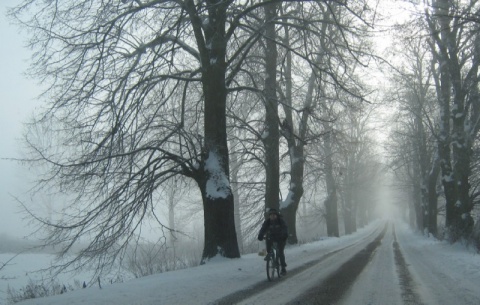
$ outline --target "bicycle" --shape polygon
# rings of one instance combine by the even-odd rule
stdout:
[[[278,248],[278,244],[275,240],[272,244],[272,248],[270,253],[267,253],[266,262],[266,267],[267,277],[269,281],[273,281],[275,277],[275,273],[276,273],[278,278],[282,277],[281,276],[280,267],[280,261],[279,257],[277,253]]]

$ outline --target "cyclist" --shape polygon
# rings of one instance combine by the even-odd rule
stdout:
[[[285,246],[288,235],[288,228],[285,222],[281,217],[279,213],[276,209],[270,209],[268,212],[269,217],[265,220],[262,226],[258,235],[258,240],[262,241],[266,233],[268,237],[266,241],[267,253],[271,253],[272,249],[272,245],[274,241],[278,243],[278,254],[280,259],[281,265],[281,274],[284,275],[286,274],[286,265],[284,251]]]

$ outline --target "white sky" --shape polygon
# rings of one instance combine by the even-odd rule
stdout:
[[[394,235],[399,242],[401,250],[413,279],[415,289],[424,305],[480,304],[480,291],[477,286],[480,281],[480,260],[478,255],[459,244],[453,245],[414,233],[403,224],[396,223],[394,228],[391,224],[370,262],[362,272],[340,305],[356,305],[360,304],[389,305],[403,304],[394,259]],[[100,291],[97,285],[86,289],[81,289],[52,297],[27,301],[17,304],[56,305],[78,305],[82,304],[95,305],[154,305],[169,304],[196,305],[211,304],[220,298],[255,285],[261,285],[267,282],[263,257],[253,253],[234,260],[216,259],[202,266],[159,274],[110,285],[105,283]],[[284,304],[320,279],[325,278],[329,271],[335,270],[344,259],[363,248],[365,244],[344,248],[365,238],[371,240],[378,235],[378,228],[383,228],[383,222],[379,221],[368,226],[351,235],[334,238],[327,238],[313,243],[286,247],[287,269],[291,271],[324,255],[342,248],[346,249],[323,260],[313,268],[296,274],[292,272],[259,294],[252,295],[240,304]],[[27,268],[20,257],[3,271],[2,275],[22,280]],[[5,290],[5,282],[1,281],[0,291]],[[11,281],[10,286],[18,288]],[[5,255],[0,255],[1,262]],[[376,230],[377,234],[369,234]],[[264,246],[259,241],[259,247]],[[77,278],[82,283],[84,279]],[[27,260],[32,261],[30,256]]]
[[[11,195],[18,196],[25,193],[25,182],[28,174],[22,167],[11,161],[4,160],[4,158],[12,158],[19,157],[20,147],[19,139],[23,131],[22,123],[28,119],[34,108],[34,97],[40,92],[33,81],[26,78],[23,74],[28,67],[29,51],[23,47],[25,41],[20,34],[18,28],[9,24],[5,15],[7,8],[19,3],[19,0],[0,0],[0,38],[2,42],[0,48],[0,234],[7,234],[15,236],[23,236],[29,233],[19,214],[19,209]]]

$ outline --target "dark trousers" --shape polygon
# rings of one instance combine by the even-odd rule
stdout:
[[[279,240],[281,241],[277,241],[277,253],[280,259],[280,261],[282,268],[285,268],[287,266],[285,261],[285,257],[284,250],[286,244],[286,240]],[[267,253],[271,253],[272,251],[273,240],[269,239],[267,239],[266,242]]]

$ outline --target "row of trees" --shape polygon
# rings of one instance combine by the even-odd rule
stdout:
[[[63,267],[76,263],[93,265],[100,271],[125,255],[133,241],[138,241],[143,224],[154,219],[167,230],[175,230],[173,221],[163,225],[158,214],[158,191],[165,188],[178,189],[191,187],[188,179],[195,182],[202,199],[205,234],[203,262],[217,255],[233,258],[240,256],[239,245],[263,216],[264,208],[276,208],[282,211],[291,231],[290,242],[297,243],[296,220],[301,200],[307,192],[311,202],[323,201],[328,236],[339,236],[339,205],[343,214],[346,234],[356,231],[358,218],[362,226],[373,216],[371,189],[381,168],[375,159],[368,121],[370,110],[366,100],[367,89],[360,76],[373,56],[366,35],[376,15],[364,1],[273,1],[189,0],[65,1],[61,2],[28,0],[11,11],[11,15],[31,32],[30,44],[35,50],[31,73],[47,86],[44,111],[37,114],[25,138],[31,155],[22,160],[41,165],[44,170],[36,190],[57,190],[69,199],[60,217],[53,220],[32,214],[48,230],[47,243],[61,246],[61,254],[66,254],[78,240],[88,240],[88,245]],[[167,198],[170,209],[169,220],[174,219],[175,192],[169,192]],[[252,218],[252,206],[257,216]]]
[[[452,241],[473,237],[474,219],[474,209],[478,201],[478,137],[480,113],[479,79],[480,39],[480,26],[478,15],[480,8],[478,1],[457,1],[435,0],[424,1],[407,25],[400,27],[398,33],[402,42],[401,66],[396,72],[394,94],[400,103],[397,124],[394,134],[396,146],[392,147],[397,172],[404,180],[411,191],[412,213],[412,222],[420,230],[426,231],[434,235],[438,234],[437,216],[443,214],[448,236]]]

